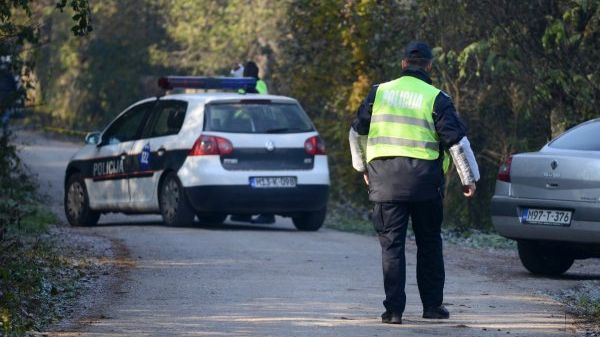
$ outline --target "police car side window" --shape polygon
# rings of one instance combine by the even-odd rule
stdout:
[[[187,102],[171,100],[159,102],[155,110],[154,122],[149,137],[158,137],[178,134],[184,121],[187,108]]]
[[[102,142],[104,145],[109,144],[117,144],[123,142],[134,140],[136,139],[140,126],[145,119],[146,114],[154,103],[145,103],[136,106],[127,111],[111,124],[102,136]]]

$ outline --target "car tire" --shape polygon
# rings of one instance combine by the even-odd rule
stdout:
[[[292,217],[292,220],[296,228],[301,231],[316,231],[320,229],[325,219],[326,213],[326,207],[321,210],[301,213]]]
[[[570,268],[574,262],[574,258],[567,253],[560,250],[547,248],[534,241],[518,241],[518,251],[520,259],[524,267],[530,272],[534,274],[550,276],[557,276],[562,274]]]
[[[163,221],[168,226],[189,226],[193,224],[195,213],[188,200],[184,190],[177,176],[174,172],[169,172],[162,180],[159,189],[159,205]]]
[[[213,225],[222,225],[225,220],[227,216],[227,214],[220,213],[204,212],[200,212],[196,214],[200,223],[202,224]]]
[[[97,224],[100,216],[100,212],[91,210],[89,204],[89,198],[84,180],[80,174],[76,173],[69,176],[65,189],[64,202],[64,207],[66,218],[71,226],[92,226]]]

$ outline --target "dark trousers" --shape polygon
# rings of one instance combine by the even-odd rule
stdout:
[[[422,303],[424,308],[442,305],[445,276],[442,248],[441,227],[443,216],[442,198],[418,202],[401,202],[377,203],[374,208],[373,215],[373,223],[378,235],[382,250],[382,260],[385,292],[386,298],[383,303],[386,309],[400,314],[404,312],[406,301],[405,287],[406,279],[405,252],[405,242],[408,223],[410,216],[417,246],[417,282]]]

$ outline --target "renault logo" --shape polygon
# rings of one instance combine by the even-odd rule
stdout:
[[[270,152],[274,151],[275,147],[275,145],[273,141],[272,140],[268,140],[265,144],[265,146],[266,150]]]
[[[558,164],[557,162],[553,160],[550,165],[553,170],[555,170],[558,165]]]

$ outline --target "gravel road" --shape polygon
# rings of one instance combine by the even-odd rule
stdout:
[[[128,216],[115,214],[102,217],[97,227],[78,229],[121,243],[129,254],[117,258],[130,260],[129,271],[116,275],[120,280],[103,299],[96,299],[98,316],[84,320],[74,328],[47,333],[52,336],[378,336],[579,336],[576,321],[565,313],[564,307],[544,294],[578,286],[583,280],[600,280],[600,268],[596,260],[579,261],[564,277],[553,279],[534,277],[523,270],[514,251],[490,251],[445,245],[446,277],[445,302],[452,315],[450,320],[425,320],[420,318],[421,310],[415,278],[415,245],[411,240],[407,244],[407,288],[408,302],[402,326],[380,324],[383,294],[379,245],[374,237],[346,233],[325,229],[312,233],[296,232],[288,219],[279,218],[274,226],[256,226],[226,221],[225,225],[188,228],[163,227],[157,216]],[[63,176],[67,161],[81,144],[49,139],[36,133],[19,132],[21,157],[38,176],[40,185],[49,196],[49,204],[62,218]]]

